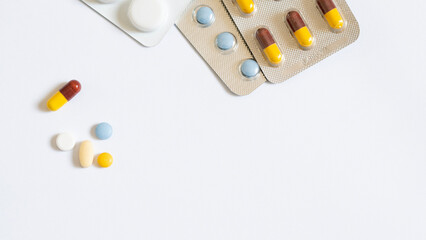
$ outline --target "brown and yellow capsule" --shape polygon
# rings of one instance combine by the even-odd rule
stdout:
[[[344,30],[346,24],[344,19],[337,8],[333,0],[316,0],[317,4],[325,19],[332,30],[336,32],[340,32]]]
[[[48,100],[47,105],[48,109],[52,111],[56,111],[69,101],[76,95],[80,92],[81,88],[81,84],[76,80],[71,80],[53,96]]]
[[[272,66],[276,66],[280,65],[284,58],[282,53],[279,47],[271,33],[267,28],[262,27],[257,30],[255,35],[261,49],[264,55],[268,61]]]
[[[302,17],[298,11],[289,11],[286,17],[287,24],[289,27],[293,35],[302,49],[307,50],[311,48],[314,44],[314,40],[315,40],[312,34]]]

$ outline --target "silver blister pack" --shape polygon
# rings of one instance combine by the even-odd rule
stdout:
[[[290,78],[338,51],[356,41],[359,35],[360,31],[358,23],[356,19],[345,0],[283,0],[279,1],[269,0],[222,0],[229,13],[261,68],[268,81],[275,83],[280,83]],[[268,49],[259,42],[258,37],[258,29],[268,29],[279,48],[272,49]],[[305,33],[298,32],[293,29],[294,22],[288,21],[288,16],[296,11],[300,17],[304,22],[306,26]],[[269,55],[279,50],[280,50],[283,56],[281,62],[268,61],[266,49]],[[341,26],[333,28],[331,22],[336,20],[336,14],[338,18],[339,12],[343,21]],[[305,46],[300,39],[307,34],[306,32],[310,32],[312,38]],[[335,9],[331,7],[334,3]],[[296,39],[296,31],[298,35]]]
[[[249,75],[242,74],[242,69],[243,63],[250,62],[255,62],[251,53],[245,42],[227,12],[221,0],[194,0],[189,5],[184,13],[176,24],[178,28],[193,46],[232,92],[238,95],[248,95],[261,85],[267,81],[260,70],[259,66],[255,63],[258,69],[257,74]],[[234,44],[228,49],[217,47],[223,45],[223,41],[218,40],[220,34],[226,34],[235,40]],[[203,10],[211,11],[213,18],[202,18],[198,19],[198,11]]]

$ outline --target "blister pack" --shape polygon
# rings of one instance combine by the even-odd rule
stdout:
[[[280,83],[304,70],[354,42],[358,38],[360,31],[358,23],[356,19],[345,0],[222,0],[229,13],[258,63],[267,80],[274,83]]]
[[[191,0],[80,0],[83,2],[108,20],[137,41],[147,47],[151,47],[157,45],[163,38],[170,28],[179,18]]]
[[[194,0],[188,7],[176,25],[182,33],[227,86],[233,92],[238,95],[247,95],[263,84],[266,80],[259,67],[239,32],[227,12],[221,0]]]

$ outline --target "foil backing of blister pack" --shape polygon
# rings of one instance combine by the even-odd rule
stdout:
[[[105,1],[106,3],[96,0],[81,0],[81,1],[112,23],[138,42],[147,47],[152,47],[159,44],[169,30],[179,18],[186,7],[192,0],[163,0],[167,14],[165,21],[160,28],[153,31],[145,32],[141,31],[134,27],[128,17],[128,13],[132,0],[125,0]],[[158,0],[151,0],[154,1]]]
[[[318,8],[315,0],[283,0],[279,1],[269,0],[256,0],[255,3],[257,8],[255,13],[251,16],[243,16],[239,10],[234,0],[222,0],[229,13],[261,68],[267,80],[273,83],[279,83],[284,81],[299,73],[354,42],[358,38],[360,31],[358,23],[354,15],[347,4],[345,0],[335,0],[336,5],[342,14],[347,24],[343,32],[337,33],[331,31]],[[302,50],[286,25],[286,13],[290,10],[299,10],[316,39],[315,46],[308,50]],[[264,57],[262,52],[258,45],[255,34],[258,28],[263,26],[269,28],[274,35],[274,37],[281,49],[285,59],[281,65],[277,67],[271,66]]]
[[[267,81],[261,72],[256,78],[252,79],[245,78],[240,71],[240,66],[243,61],[247,59],[254,59],[242,37],[227,12],[221,0],[194,0],[187,8],[185,12],[177,23],[177,27],[193,46],[233,93],[240,95],[248,95],[265,82]],[[223,53],[216,47],[215,42],[216,37],[223,32],[230,32],[235,36],[238,45],[233,52],[227,53]],[[201,6],[208,6],[213,10],[215,17],[214,23],[207,27],[201,27],[194,19],[194,10]]]

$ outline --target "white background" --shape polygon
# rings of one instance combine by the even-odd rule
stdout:
[[[426,239],[426,47],[425,0],[350,0],[349,3],[360,22],[361,36],[356,43],[288,81],[279,85],[266,84],[247,97],[236,97],[230,93],[174,27],[158,47],[148,49],[141,46],[77,0],[0,1],[0,240],[30,239],[55,240],[62,239],[237,240],[329,240],[356,239],[417,240]],[[96,153],[111,152],[115,161],[111,168],[103,170],[96,166],[82,170],[78,165],[77,152],[59,152],[52,143],[55,135],[64,131],[72,132],[80,141],[87,139],[94,141]],[[82,92],[58,112],[45,112],[45,102],[48,97],[70,79],[79,79],[83,86]],[[114,136],[106,141],[95,140],[91,132],[93,125],[103,121],[111,123],[114,128]]]

